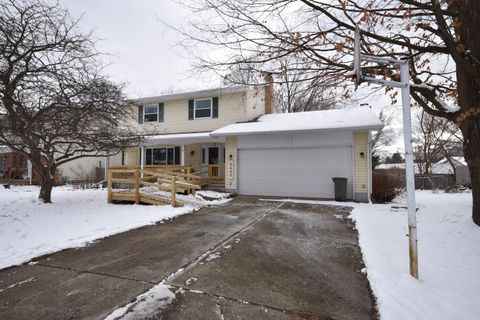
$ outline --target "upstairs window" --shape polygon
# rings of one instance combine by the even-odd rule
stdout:
[[[194,112],[195,118],[212,118],[212,99],[208,98],[210,99],[202,99],[194,100]]]
[[[158,104],[148,104],[143,106],[144,110],[144,122],[158,122]]]

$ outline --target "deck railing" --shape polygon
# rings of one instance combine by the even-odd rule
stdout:
[[[214,184],[219,184],[224,183],[225,177],[225,167],[223,162],[218,164],[192,165],[144,165],[144,170],[148,170],[154,172],[161,172],[165,170],[168,170],[173,173],[185,174],[189,175],[191,174],[196,176],[200,178],[200,181],[196,181],[202,186]],[[111,169],[118,170],[126,170],[141,169],[141,166],[110,166]]]
[[[201,189],[201,186],[195,183],[202,179],[195,175],[165,168],[153,170],[150,168],[143,169],[137,168],[132,169],[127,167],[110,167],[108,173],[108,189],[107,200],[109,204],[115,201],[132,201],[137,204],[142,203],[158,204],[163,203],[169,203],[173,206],[182,205],[181,201],[177,201],[176,193],[195,193],[195,191]],[[148,186],[159,190],[168,192],[168,196],[142,192],[141,187]],[[118,191],[113,189],[113,184],[118,184],[122,185],[122,189]]]

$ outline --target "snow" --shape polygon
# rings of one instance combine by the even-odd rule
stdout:
[[[424,319],[447,320],[455,319],[470,320],[478,319],[480,312],[480,305],[477,298],[480,294],[480,229],[471,219],[472,201],[470,193],[459,193],[451,194],[428,191],[417,191],[416,196],[418,211],[417,217],[418,225],[419,281],[409,275],[407,211],[399,207],[405,206],[406,200],[403,196],[393,204],[398,209],[393,209],[391,205],[341,203],[354,208],[350,217],[354,220],[359,233],[359,242],[366,267],[366,272],[378,304],[379,312],[382,320]],[[305,203],[338,204],[333,202],[282,199],[278,201],[292,201]]]
[[[112,312],[105,320],[124,320],[147,319],[159,313],[175,300],[175,294],[171,291],[171,287],[161,282],[146,292],[136,297],[134,301]]]
[[[210,135],[213,137],[220,137],[247,134],[278,133],[287,133],[305,131],[327,130],[340,129],[367,129],[376,130],[380,129],[383,125],[374,111],[367,107],[356,108],[328,110],[281,114],[268,114],[259,118],[257,122],[240,123],[228,125],[224,127],[214,131]]]
[[[197,142],[214,142],[219,140],[214,138],[210,137],[210,132],[197,132],[195,133],[171,134],[153,135],[145,137],[145,145],[166,144],[185,144]]]
[[[180,215],[189,213],[202,206],[225,203],[227,195],[207,192],[199,192],[197,198],[181,196],[179,197],[190,201],[188,206],[174,208],[170,206],[122,205],[108,204],[106,190],[95,189],[77,190],[67,187],[55,187],[52,194],[53,204],[46,204],[37,200],[39,188],[33,186],[4,188],[0,185],[0,269],[29,261],[33,258],[67,248],[84,246],[95,240],[142,226],[156,223]],[[201,198],[201,194],[209,194],[212,202]]]
[[[396,169],[400,169],[405,170],[405,163],[381,163],[375,167],[375,170],[383,170]],[[418,166],[422,165],[418,163],[414,163],[414,168],[415,174],[420,174],[420,167]]]

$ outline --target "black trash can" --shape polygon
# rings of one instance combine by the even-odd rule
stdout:
[[[336,201],[346,201],[347,195],[347,178],[339,177],[333,177],[332,179],[334,183],[335,202]]]

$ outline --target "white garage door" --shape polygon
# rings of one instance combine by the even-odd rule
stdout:
[[[334,198],[334,186],[331,177],[348,177],[348,198],[352,198],[352,150],[350,146],[345,147],[286,148],[270,149],[240,149],[238,155],[239,160],[238,171],[238,185],[240,194],[247,195],[282,196],[324,198]]]

